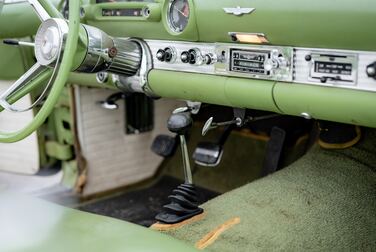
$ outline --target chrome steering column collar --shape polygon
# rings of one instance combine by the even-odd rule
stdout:
[[[148,85],[147,76],[149,72],[153,67],[153,58],[150,50],[146,42],[140,39],[132,38],[115,38],[111,37],[99,29],[88,25],[83,25],[87,35],[88,41],[88,50],[85,58],[76,71],[88,73],[107,72],[115,74],[113,78],[117,87],[125,92],[141,92],[147,94],[148,96],[155,97],[152,91]]]

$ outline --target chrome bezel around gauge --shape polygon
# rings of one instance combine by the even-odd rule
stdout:
[[[190,14],[191,10],[190,9],[190,5],[188,0],[169,0],[166,16],[167,24],[170,30],[174,33],[179,34],[181,33],[188,27],[190,19]],[[172,21],[172,11],[173,4],[177,1],[186,1],[188,8],[189,11],[187,19],[187,23],[182,29],[178,27],[175,26]]]

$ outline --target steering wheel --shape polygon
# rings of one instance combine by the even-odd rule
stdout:
[[[53,83],[46,99],[40,109],[29,123],[20,130],[13,132],[0,132],[0,142],[9,143],[19,141],[27,137],[41,126],[52,111],[57,102],[72,69],[74,62],[78,41],[80,26],[80,20],[79,16],[80,4],[80,0],[69,0],[69,22],[67,22],[53,5],[47,0],[28,0],[42,22],[35,37],[35,55],[38,62],[33,66],[8,89],[0,95],[0,112],[4,109],[13,112],[21,112],[29,109],[18,109],[12,104],[37,87],[51,76],[51,78],[40,98],[37,102],[41,100],[45,92],[48,88],[49,84]]]

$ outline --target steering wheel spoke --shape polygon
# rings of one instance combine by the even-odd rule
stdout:
[[[36,78],[38,76],[43,72],[47,71],[48,68],[37,63],[34,65],[23,75],[13,84],[4,92],[0,95],[0,106],[9,111],[16,112],[21,112],[27,110],[25,109],[19,109],[12,105],[7,101],[9,97],[13,95],[17,92],[18,92],[27,86],[29,82]]]
[[[38,0],[27,0],[33,8],[36,13],[37,14],[39,18],[42,22],[47,20],[48,19],[52,17],[48,14],[48,13],[40,3]]]

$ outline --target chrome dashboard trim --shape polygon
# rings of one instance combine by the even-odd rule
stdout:
[[[154,65],[153,69],[162,70],[184,72],[225,76],[230,77],[236,77],[254,79],[263,79],[280,82],[305,84],[310,85],[316,85],[328,87],[335,87],[376,92],[376,79],[367,76],[366,69],[368,65],[376,61],[376,52],[370,51],[364,51],[333,49],[309,48],[291,47],[264,45],[244,45],[232,43],[201,43],[173,41],[146,40],[150,48]],[[266,50],[275,49],[285,53],[291,65],[289,69],[271,78],[265,78],[265,76],[261,76],[231,72],[229,70],[229,48],[259,50],[268,49]],[[321,83],[318,79],[311,78],[311,63],[305,60],[306,54],[325,54],[354,57],[351,60],[353,67],[352,78],[356,78],[354,82],[348,82],[329,80],[325,83]],[[217,63],[209,65],[193,65],[181,62],[180,53],[193,48],[198,48],[203,55],[210,53],[217,55],[218,59]],[[156,53],[160,48],[173,47],[177,54],[176,62],[171,63],[158,61],[156,57]],[[226,54],[222,57],[222,51]]]

